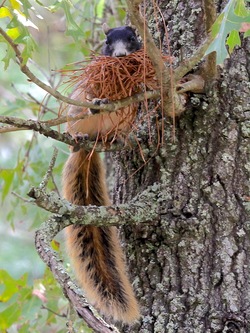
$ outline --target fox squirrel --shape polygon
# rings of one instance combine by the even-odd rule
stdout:
[[[104,316],[127,323],[135,321],[140,316],[137,302],[131,285],[128,278],[116,227],[103,227],[72,225],[66,229],[66,244],[76,273],[77,279],[84,290],[87,298]],[[98,152],[88,152],[81,149],[75,152],[72,151],[65,165],[63,172],[63,195],[70,202],[77,205],[90,205],[105,206],[110,205],[107,187],[105,183],[105,170]],[[85,110],[93,115],[85,119],[69,122],[67,130],[72,136],[78,133],[87,134],[91,140],[99,139],[111,132],[114,127],[121,132],[127,132],[128,125],[120,113],[100,114],[95,110]],[[105,25],[106,42],[103,47],[102,54],[108,56],[119,57],[127,55],[140,49],[140,44],[133,29],[127,26],[110,29]],[[72,116],[84,111],[81,107],[70,106],[68,114]],[[76,99],[85,100],[84,94],[76,88],[71,97]]]

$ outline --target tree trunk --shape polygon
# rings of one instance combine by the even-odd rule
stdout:
[[[215,84],[203,95],[190,95],[186,111],[172,126],[172,119],[164,120],[164,142],[155,154],[159,136],[157,132],[161,119],[158,119],[158,125],[154,127],[154,117],[150,118],[152,123],[150,133],[144,134],[148,121],[141,122],[139,134],[141,145],[132,151],[121,152],[116,157],[117,170],[115,192],[115,203],[126,202],[148,186],[156,182],[164,184],[164,189],[159,195],[159,204],[163,208],[158,220],[136,226],[125,226],[121,232],[126,245],[125,250],[130,272],[141,308],[142,320],[133,326],[123,328],[123,332],[159,333],[168,332],[250,332],[250,326],[250,216],[247,204],[249,193],[250,154],[249,65],[249,40],[245,39],[241,48],[237,49],[220,70]],[[162,13],[168,27],[172,55],[181,61],[181,56],[187,59],[201,42],[205,35],[204,14],[201,1],[180,1],[174,2],[162,1],[160,5]],[[150,2],[147,7],[147,14],[149,25],[155,16]],[[158,15],[158,27],[164,37],[164,25]],[[153,32],[157,30],[154,21]]]

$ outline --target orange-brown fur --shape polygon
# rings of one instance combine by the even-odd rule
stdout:
[[[88,108],[84,108],[71,106],[69,109],[68,115],[75,116],[80,114],[84,115],[88,115],[88,117],[84,119],[76,121],[69,122],[67,131],[74,136],[77,133],[88,134],[89,139],[95,140],[97,138],[106,141],[106,139],[118,136],[120,134],[124,134],[131,130],[131,124],[133,123],[135,116],[135,107],[128,107],[118,111],[109,113],[109,112],[98,114],[99,113],[92,115]],[[79,87],[71,96],[72,99],[76,99],[82,101],[86,101],[92,98],[88,95],[86,96],[85,92]]]
[[[127,276],[122,252],[119,241],[116,227],[107,227],[79,226],[75,225],[67,228],[66,235],[67,247],[75,269],[77,278],[85,293],[88,300],[92,304],[103,314],[116,320],[126,322],[131,322],[139,318],[139,309],[131,286]],[[79,205],[89,205],[108,206],[110,202],[105,181],[105,171],[99,154],[95,152],[89,153],[81,149],[79,151],[71,153],[64,168],[63,175],[63,193],[65,198],[72,203]],[[101,139],[110,133],[126,132],[133,116],[128,113],[131,112],[124,110],[127,121],[124,121],[124,113],[115,113],[100,115],[101,114],[90,115],[87,119],[76,121],[71,121],[68,125],[68,131],[73,135],[77,133],[88,134],[91,139]],[[69,108],[69,115],[76,115],[82,112],[87,114],[90,113],[88,109],[81,109],[73,106]],[[81,100],[85,99],[84,92],[77,90],[73,93],[72,97]]]

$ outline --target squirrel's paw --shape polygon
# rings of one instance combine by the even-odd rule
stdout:
[[[110,101],[106,98],[101,99],[97,98],[94,98],[92,101],[93,104],[97,105],[108,104],[109,102]],[[100,112],[100,110],[98,109],[91,109],[90,107],[90,111],[92,114],[96,114]]]
[[[74,134],[74,138],[77,143],[80,143],[89,139],[89,135],[88,134],[80,133],[82,132],[77,132]]]
[[[74,139],[77,144],[79,144],[88,140],[89,139],[89,135],[88,134],[84,134],[80,132],[76,132],[73,136]],[[73,152],[75,152],[79,151],[80,147],[79,149],[79,146],[75,146],[74,148],[73,146]]]

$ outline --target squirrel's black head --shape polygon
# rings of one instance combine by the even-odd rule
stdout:
[[[136,35],[134,29],[128,26],[124,26],[116,28],[110,29],[105,25],[103,28],[105,33],[107,37],[106,42],[103,47],[102,52],[103,55],[117,57],[124,56],[132,53],[140,49],[141,47]]]

